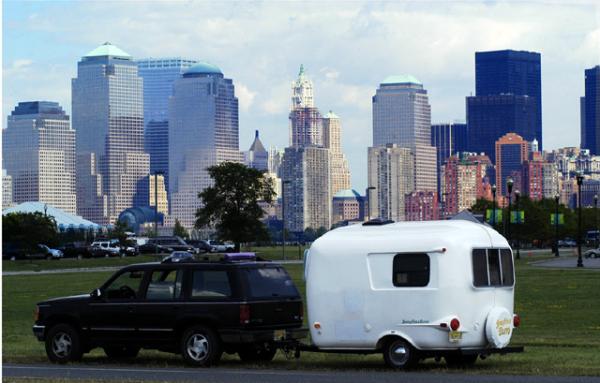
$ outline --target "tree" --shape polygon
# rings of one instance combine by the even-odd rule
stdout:
[[[209,175],[214,180],[214,185],[205,189],[199,194],[203,207],[197,210],[195,227],[200,228],[204,226],[215,227],[218,239],[223,240],[229,240],[235,243],[237,252],[241,243],[265,240],[269,238],[267,229],[261,220],[264,213],[259,201],[271,203],[275,194],[271,180],[264,177],[263,173],[256,169],[250,168],[240,163],[225,162],[208,168]]]
[[[126,232],[129,231],[129,226],[123,221],[121,221],[117,220],[114,226],[109,232],[108,234],[110,239],[118,239],[120,244],[122,245],[126,245],[127,240],[127,236]]]
[[[44,244],[51,247],[58,245],[58,234],[56,228],[56,222],[53,216],[48,216],[38,211],[33,213],[10,213],[4,216],[2,220],[3,242],[25,247],[32,250],[37,244]]]
[[[186,238],[186,240],[189,236],[188,232],[187,231],[183,226],[178,219],[176,219],[173,231],[173,235],[176,236],[178,236],[182,238]]]

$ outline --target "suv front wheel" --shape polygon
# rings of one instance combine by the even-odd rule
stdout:
[[[79,333],[73,326],[66,324],[57,324],[50,329],[46,337],[45,344],[46,352],[48,357],[51,362],[63,364],[72,361],[80,360],[82,355],[81,340]]]
[[[203,326],[193,326],[184,331],[181,341],[181,352],[183,357],[186,362],[194,366],[207,367],[218,363],[222,354],[222,349],[220,341],[216,333],[210,328]]]

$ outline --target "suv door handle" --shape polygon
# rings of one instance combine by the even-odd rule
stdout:
[[[282,308],[277,308],[273,311],[278,312],[282,312],[285,310]]]

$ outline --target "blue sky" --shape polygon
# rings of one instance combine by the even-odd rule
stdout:
[[[233,78],[240,101],[240,141],[242,151],[250,146],[255,128],[260,130],[263,143],[283,148],[288,145],[290,87],[301,62],[314,83],[316,104],[324,113],[331,109],[342,118],[342,142],[352,170],[352,184],[358,190],[365,190],[367,169],[367,148],[372,142],[371,99],[379,82],[391,74],[411,74],[422,81],[430,96],[433,122],[465,120],[465,96],[474,93],[474,51],[500,49],[532,50],[542,53],[542,81],[544,148],[579,145],[579,98],[584,92],[584,69],[600,64],[600,4],[594,1],[537,1],[383,2],[351,1],[312,2],[88,1],[4,1],[3,5],[3,122],[18,101],[43,100],[59,101],[70,115],[70,86],[79,57],[108,40],[137,58],[179,56],[205,60],[220,66],[226,77]]]

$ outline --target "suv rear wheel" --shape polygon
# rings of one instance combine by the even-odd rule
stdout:
[[[276,353],[277,349],[271,344],[250,344],[241,346],[239,350],[238,349],[238,354],[241,360],[247,362],[266,362],[271,361],[274,357]]]
[[[45,342],[45,347],[48,358],[51,362],[63,364],[72,361],[80,360],[82,355],[81,342],[81,338],[78,331],[73,326],[66,324],[57,324],[48,331]]]
[[[203,326],[193,326],[184,331],[181,341],[181,352],[183,357],[186,362],[192,365],[202,367],[207,367],[218,363],[222,354],[222,349],[220,341],[216,333],[210,328]]]

